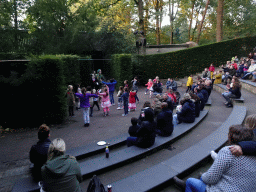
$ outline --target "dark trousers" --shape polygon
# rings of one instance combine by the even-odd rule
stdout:
[[[191,86],[187,86],[187,88],[186,93],[191,90]]]
[[[128,114],[128,101],[124,101],[124,114]]]
[[[99,101],[93,101],[93,105],[92,108],[94,108],[95,104],[98,108],[99,111],[100,109],[98,102]]]
[[[74,106],[69,106],[69,116],[74,116]]]

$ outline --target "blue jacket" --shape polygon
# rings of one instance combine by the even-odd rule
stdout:
[[[114,92],[115,90],[115,84],[118,82],[115,80],[111,83],[109,83],[102,81],[102,83],[107,85],[109,88],[109,92]]]
[[[256,153],[256,129],[254,129],[253,132],[254,132],[254,136],[253,141],[242,141],[238,143],[241,147],[244,155],[254,155],[255,157]]]
[[[128,92],[124,92],[121,96],[121,97],[125,103],[126,100],[128,102],[129,97],[129,93]]]
[[[197,94],[200,99],[200,110],[202,111],[203,110],[205,106],[204,95],[200,92],[198,93]]]
[[[158,114],[157,119],[157,129],[161,131],[161,134],[158,135],[162,136],[170,136],[172,134],[173,130],[173,126],[172,119],[173,121],[172,111],[167,108],[168,109],[164,109]]]
[[[208,92],[204,87],[200,92],[203,94],[204,98],[204,99],[205,104],[208,100],[209,94],[208,96]]]
[[[193,101],[191,100],[186,100],[182,107],[182,110],[179,112],[177,112],[178,116],[178,120],[184,122],[189,123],[193,123],[195,120],[195,105]]]

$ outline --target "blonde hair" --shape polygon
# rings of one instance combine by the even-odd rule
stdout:
[[[66,146],[64,140],[60,138],[57,138],[53,140],[50,145],[48,151],[48,158],[46,159],[50,160],[58,156],[64,155],[64,154],[66,150]]]
[[[247,116],[247,118],[245,120],[245,125],[249,127],[247,128],[254,129],[256,128],[256,114],[254,114]]]

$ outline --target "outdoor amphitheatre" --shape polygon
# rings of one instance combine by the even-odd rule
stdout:
[[[256,16],[254,12],[256,5],[253,1],[231,3],[220,0],[213,2],[206,0],[185,1],[181,0],[165,1],[122,0],[66,1],[10,1],[4,0],[0,7],[0,84],[3,90],[2,97],[0,125],[0,192],[55,191],[63,192],[82,191],[142,192],[147,191],[159,192],[198,191],[256,192],[256,159],[255,155],[256,105],[255,99],[256,89],[256,33],[252,19]],[[102,185],[94,189],[93,184],[98,178]]]

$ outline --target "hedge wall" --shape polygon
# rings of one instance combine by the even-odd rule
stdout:
[[[154,78],[159,75],[160,79],[167,78],[180,78],[203,71],[204,67],[209,67],[212,62],[216,66],[224,64],[234,56],[243,57],[247,56],[249,52],[253,51],[256,44],[256,37],[247,37],[243,38],[206,45],[182,50],[174,52],[160,54],[148,55],[136,55],[131,57],[130,61],[126,61],[126,66],[132,66],[132,74],[128,74],[131,76],[138,76],[142,84],[146,83],[149,78]],[[121,54],[119,57],[123,57]],[[117,66],[114,67],[118,68]],[[118,59],[121,60],[121,58]]]
[[[131,54],[114,54],[116,55],[112,55],[112,74],[115,79],[116,79],[117,83],[115,87],[117,91],[119,88],[119,86],[123,86],[124,84],[124,80],[126,80],[131,81],[133,77],[131,61]]]

